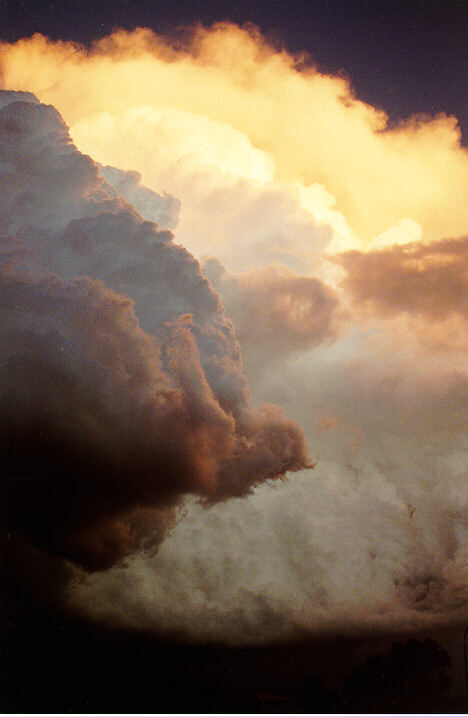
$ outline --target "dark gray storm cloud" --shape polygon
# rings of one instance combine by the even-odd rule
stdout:
[[[0,98],[0,237],[0,326],[0,387],[2,407],[2,468],[7,518],[11,530],[26,537],[43,551],[69,559],[91,570],[109,566],[141,545],[160,541],[170,520],[172,508],[184,494],[193,493],[213,502],[248,492],[257,483],[309,465],[302,429],[274,406],[266,405],[253,412],[234,331],[216,294],[189,253],[174,243],[172,234],[143,219],[127,199],[133,199],[175,224],[177,201],[140,188],[138,177],[107,167],[102,173],[121,187],[126,200],[103,176],[98,165],[76,150],[59,115],[52,107],[41,105],[30,95],[2,92]]]

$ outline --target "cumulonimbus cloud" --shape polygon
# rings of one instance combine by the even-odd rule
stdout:
[[[111,564],[152,536],[142,534],[143,516],[153,509],[153,536],[159,536],[158,511],[174,504],[184,494],[194,492],[212,502],[247,492],[256,483],[309,465],[302,433],[298,425],[286,419],[279,408],[265,405],[254,413],[249,406],[249,395],[231,322],[226,318],[219,299],[188,252],[174,244],[172,234],[145,220],[101,175],[98,165],[76,150],[57,111],[28,97],[4,92],[0,120],[0,138],[2,150],[1,199],[2,264],[1,269],[1,320],[2,462],[9,525],[37,542],[40,548],[93,569]]]
[[[2,166],[2,262],[8,297],[21,296],[11,310],[9,344],[24,351],[29,336],[34,361],[43,361],[45,386],[60,386],[66,365],[76,402],[64,407],[56,390],[41,394],[31,363],[9,357],[5,377],[24,377],[25,393],[9,394],[12,417],[34,415],[26,406],[28,396],[50,416],[57,405],[74,446],[90,445],[99,465],[101,448],[116,443],[117,483],[131,499],[112,506],[106,484],[93,483],[95,509],[82,495],[83,524],[70,521],[70,503],[43,506],[53,520],[49,530],[31,519],[31,536],[44,547],[97,571],[68,584],[68,604],[97,618],[145,629],[172,629],[196,639],[256,642],[294,636],[305,631],[411,627],[463,623],[468,602],[466,477],[468,384],[465,301],[467,159],[454,118],[414,118],[393,129],[382,112],[356,100],[347,80],[322,75],[306,60],[273,50],[255,30],[225,25],[194,29],[174,44],[148,31],[118,32],[90,49],[37,37],[2,47],[0,60],[5,84],[36,92],[61,111],[79,148],[101,164],[77,153],[57,112],[22,94],[2,115],[5,162]],[[276,407],[252,411],[251,403],[276,402],[301,425],[317,465],[314,471],[297,471],[285,481],[265,480],[306,464],[302,434]],[[125,477],[131,461],[149,476],[148,466],[184,466],[149,484]],[[15,529],[27,531],[28,511],[21,503],[29,482],[14,482]],[[185,491],[202,496],[210,511],[191,499],[178,503]],[[12,459],[12,477],[26,474],[19,457]],[[55,476],[63,477],[61,452],[54,452]],[[88,328],[76,320],[76,306],[90,318]],[[74,409],[82,429],[72,429]]]

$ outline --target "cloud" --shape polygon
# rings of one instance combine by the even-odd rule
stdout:
[[[228,126],[195,114],[168,109],[136,108],[119,115],[104,113],[81,120],[73,129],[76,136],[86,135],[88,152],[103,157],[112,157],[116,146],[120,146],[119,165],[130,168],[137,163],[147,185],[159,190],[167,190],[182,200],[176,237],[199,258],[214,253],[235,271],[274,260],[296,269],[303,265],[314,266],[323,249],[333,240],[340,246],[349,242],[350,231],[342,215],[334,209],[334,198],[319,184],[307,188],[297,182],[279,182],[275,180],[271,159],[268,154],[255,148],[246,135]],[[122,137],[138,139],[138,145],[129,140],[122,147]]]
[[[110,184],[116,188],[118,194],[134,206],[145,219],[155,222],[161,229],[175,229],[178,223],[180,208],[180,201],[169,194],[159,195],[148,188],[141,185],[141,174],[135,171],[125,171],[109,166],[100,166],[100,173]]]
[[[54,103],[70,125],[72,135],[82,150],[91,153],[101,163],[141,171],[145,183],[157,191],[161,189],[148,181],[151,165],[202,154],[204,162],[261,182],[272,176],[279,182],[323,185],[336,200],[336,208],[345,218],[359,242],[367,242],[405,219],[418,223],[428,241],[468,234],[466,213],[468,162],[467,151],[460,146],[460,132],[454,117],[414,117],[392,129],[384,112],[357,100],[347,79],[320,74],[304,56],[292,56],[269,46],[256,28],[221,23],[209,28],[195,27],[178,37],[162,37],[142,28],[130,33],[121,30],[95,44],[91,49],[64,42],[52,42],[39,35],[10,45],[2,44],[1,63],[5,86],[34,90],[42,101]],[[149,139],[139,118],[143,116],[159,129]],[[108,126],[116,133],[109,142]],[[127,164],[130,153],[134,158],[133,164]]]
[[[280,360],[291,353],[305,351],[323,342],[332,342],[336,337],[344,316],[338,297],[324,282],[314,277],[298,275],[281,265],[270,265],[245,272],[237,275],[227,272],[217,259],[212,258],[205,261],[202,266],[204,273],[221,296],[225,307],[236,328],[236,334],[242,346],[244,359],[252,370],[256,364],[261,372],[267,363]]]
[[[11,455],[15,529],[23,531],[40,547],[85,565],[93,574],[76,573],[67,590],[68,604],[88,616],[141,629],[172,630],[191,639],[260,642],[319,632],[430,627],[466,622],[467,586],[466,417],[468,397],[465,285],[467,156],[453,117],[417,118],[391,129],[383,113],[356,100],[347,80],[319,74],[306,59],[271,49],[256,30],[224,24],[167,40],[148,31],[118,32],[90,49],[36,37],[3,47],[0,60],[7,86],[35,90],[42,101],[52,102],[63,114],[79,147],[101,164],[77,152],[58,113],[28,97],[7,94],[0,118],[3,141],[0,202],[1,252],[9,329],[3,380],[17,388],[8,397],[18,453]],[[50,464],[58,501],[44,506],[51,527],[22,500],[27,456],[40,457],[35,443],[22,447],[25,435],[17,418],[31,415],[27,396],[50,428],[44,445],[54,446],[64,432],[78,455],[65,472],[63,451],[47,450],[35,489],[40,495]],[[80,493],[80,523],[60,481],[68,471],[78,487],[87,475],[109,478]],[[315,471],[297,470],[309,463],[303,435],[310,445]],[[116,484],[122,503],[111,497]],[[177,225],[176,244],[169,228]]]
[[[401,344],[403,336],[394,337],[393,324],[381,324],[372,333],[362,327],[340,334],[332,345],[327,343],[283,357],[279,368],[275,361],[264,361],[252,380],[257,401],[267,395],[274,398],[302,423],[318,464],[312,473],[301,472],[280,483],[265,483],[245,499],[225,502],[208,511],[189,500],[173,531],[154,555],[135,553],[126,566],[70,584],[68,599],[73,608],[108,623],[171,632],[195,640],[259,643],[339,632],[356,635],[365,630],[413,630],[465,624],[468,587],[466,570],[468,505],[465,487],[465,469],[468,447],[464,428],[468,399],[467,371],[453,370],[445,352],[436,362],[432,351],[420,348],[422,360]]]
[[[325,463],[317,467],[311,479],[298,473],[286,486],[265,485],[256,489],[254,495],[241,501],[232,500],[204,513],[202,507],[189,503],[185,514],[154,556],[135,554],[126,565],[74,583],[69,588],[69,599],[73,607],[109,624],[181,634],[192,640],[237,644],[270,642],[335,633],[358,634],[364,630],[418,629],[457,622],[462,623],[466,612],[466,553],[459,549],[451,560],[430,547],[430,540],[423,528],[425,516],[411,516],[403,500],[372,466],[360,473],[358,482],[353,471]]]
[[[2,395],[2,471],[4,475],[9,529],[27,536],[39,549],[71,560],[91,570],[109,566],[139,546],[160,541],[171,519],[171,510],[184,493],[195,493],[211,503],[248,492],[256,483],[309,465],[302,431],[275,406],[265,405],[255,412],[250,408],[248,387],[242,372],[239,347],[219,299],[188,252],[173,243],[172,235],[147,221],[102,178],[98,165],[75,149],[56,110],[8,93],[0,117],[0,135],[3,156],[1,205],[2,257],[0,283],[2,324],[0,384]]]
[[[344,254],[337,258],[346,271],[343,283],[346,290],[358,305],[371,305],[371,311],[387,316],[400,313],[406,313],[420,315],[428,321],[443,321],[452,313],[466,318],[468,310],[468,265],[467,260],[468,238],[455,239],[448,239],[424,244],[416,243],[363,253],[355,251]]]

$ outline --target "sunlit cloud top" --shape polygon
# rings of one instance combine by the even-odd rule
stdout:
[[[39,35],[2,47],[1,62],[4,87],[33,90],[41,101],[53,103],[64,116],[80,149],[104,163],[142,171],[144,180],[151,185],[156,180],[150,167],[164,157],[164,126],[170,116],[172,158],[202,157],[202,164],[260,183],[272,181],[324,186],[355,235],[355,242],[366,243],[406,219],[420,225],[425,241],[467,234],[468,154],[461,146],[456,118],[445,116],[411,118],[398,127],[389,129],[385,113],[356,99],[348,79],[319,73],[305,58],[273,49],[255,28],[222,23],[207,29],[198,26],[175,40],[141,28],[133,32],[118,31],[88,49],[71,43],[52,42]],[[145,143],[144,157],[135,113],[144,113],[147,121],[158,129],[152,132],[152,146]],[[138,159],[131,165],[130,155]]]

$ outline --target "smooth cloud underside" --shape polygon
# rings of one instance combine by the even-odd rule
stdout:
[[[106,567],[139,546],[142,540],[138,526],[141,511],[154,508],[153,535],[158,535],[157,511],[192,492],[212,502],[248,492],[257,483],[309,465],[300,426],[286,419],[279,408],[266,405],[253,413],[231,322],[225,317],[220,301],[191,256],[174,242],[171,234],[146,221],[102,177],[96,163],[76,150],[57,111],[13,93],[1,94],[0,133],[3,163],[1,177],[1,315],[2,466],[10,524],[47,550],[91,569]],[[146,190],[145,201],[157,209],[158,197]],[[108,169],[104,173],[128,184],[128,178]],[[162,197],[159,208],[166,215],[168,200]]]

